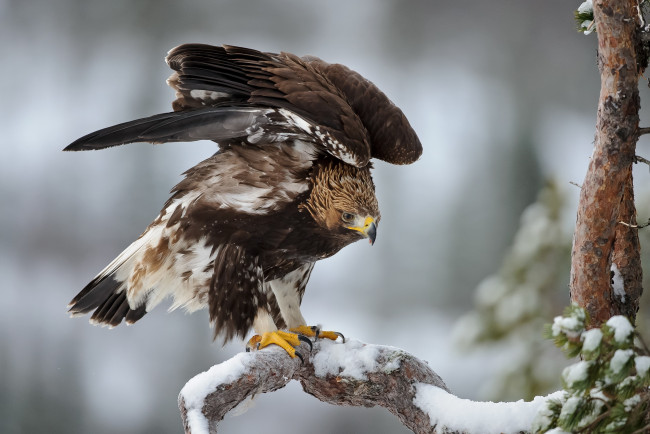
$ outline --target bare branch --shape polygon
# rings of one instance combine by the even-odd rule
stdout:
[[[623,221],[619,221],[618,223],[630,228],[641,229],[650,226],[650,219],[648,219],[648,221],[644,224],[638,224],[628,223]]]
[[[441,378],[430,369],[427,363],[397,348],[366,344],[352,340],[344,344],[323,340],[315,343],[310,356],[303,365],[298,358],[292,359],[282,350],[271,346],[261,351],[240,354],[189,380],[179,395],[179,405],[186,434],[216,433],[219,423],[227,413],[241,403],[258,394],[278,390],[294,379],[300,382],[306,392],[325,402],[337,405],[362,406],[382,406],[398,417],[405,426],[417,433],[520,432],[529,430],[537,410],[549,397],[540,397],[531,402],[501,403],[478,403],[456,397],[450,393]],[[467,409],[467,418],[452,414],[460,408]],[[298,351],[309,355],[309,349],[303,344]]]
[[[634,163],[642,163],[646,164],[650,166],[650,160],[646,159],[645,158],[635,154]]]

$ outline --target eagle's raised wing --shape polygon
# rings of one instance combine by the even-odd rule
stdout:
[[[307,124],[297,116],[284,109],[228,105],[226,106],[215,106],[160,114],[119,124],[96,131],[78,139],[66,147],[65,151],[96,150],[136,142],[160,143],[205,140],[213,140],[217,142],[229,142],[233,139],[240,139],[252,144],[281,142],[291,139],[310,139],[304,128]]]
[[[298,138],[310,141],[342,161],[360,167],[366,166],[372,157],[396,164],[408,164],[420,157],[422,148],[417,136],[401,111],[373,84],[345,66],[327,63],[315,57],[300,58],[289,53],[273,54],[239,47],[184,44],[171,50],[166,60],[174,72],[168,82],[176,91],[177,98],[173,103],[174,113],[166,113],[110,127],[85,136],[68,146],[66,150],[99,149],[139,141],[158,143],[173,141],[244,139],[251,143],[280,141]]]

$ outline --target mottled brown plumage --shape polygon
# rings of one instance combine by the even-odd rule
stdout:
[[[143,234],[86,286],[70,303],[71,314],[93,313],[91,321],[115,327],[124,319],[132,324],[168,296],[173,298],[171,309],[183,307],[190,311],[208,307],[216,335],[229,339],[237,335],[244,337],[252,326],[258,332],[306,324],[299,308],[314,263],[365,237],[373,242],[380,215],[370,172],[370,158],[378,158],[396,164],[409,164],[419,157],[422,147],[401,111],[370,82],[342,65],[331,65],[311,56],[302,58],[286,53],[272,54],[238,47],[192,44],[175,47],[166,58],[174,73],[167,82],[176,90],[175,111],[121,124],[89,134],[69,145],[66,150],[99,149],[139,141],[157,143],[206,139],[218,142],[219,152],[187,171],[160,213]]]

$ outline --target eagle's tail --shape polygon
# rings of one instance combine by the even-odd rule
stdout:
[[[146,312],[146,303],[133,310],[129,305],[126,295],[126,291],[120,288],[123,284],[110,275],[102,278],[96,278],[87,285],[69,304],[69,313],[74,316],[88,313],[95,309],[90,319],[91,323],[105,325],[111,327],[118,326],[125,318],[127,324],[131,324],[142,318]]]
[[[124,319],[128,325],[134,323],[166,298],[172,297],[173,301],[170,310],[182,307],[190,312],[203,308],[212,277],[216,252],[206,239],[188,242],[177,232],[180,226],[178,219],[190,202],[197,198],[199,194],[182,194],[177,198],[172,198],[157,219],[146,229],[144,233],[120,254],[91,281],[69,304],[69,313],[74,317],[92,312],[91,323],[105,325],[112,327],[119,325]],[[175,224],[170,224],[169,218],[174,218]]]
[[[127,324],[133,324],[147,313],[145,299],[137,306],[132,308],[127,298],[127,287],[126,280],[131,271],[135,257],[142,246],[143,236],[133,243],[103,270],[81,291],[72,299],[68,306],[70,315],[75,316],[83,315],[94,311],[90,319],[91,323],[113,327],[119,325],[124,318]]]

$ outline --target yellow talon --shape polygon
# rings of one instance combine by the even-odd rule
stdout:
[[[324,338],[336,341],[339,336],[341,336],[341,335],[335,332],[331,331],[320,331],[318,335],[319,338]]]
[[[296,358],[296,352],[294,348],[300,345],[300,341],[297,334],[278,330],[264,333],[261,335],[255,335],[247,342],[247,348],[254,349],[261,349],[272,344],[278,345],[286,351],[292,358]]]
[[[345,340],[342,334],[336,332],[319,330],[317,334],[318,328],[305,325],[302,325],[297,327],[290,329],[291,332],[298,333],[308,337],[324,338],[336,341],[338,337],[342,338],[345,343]]]

